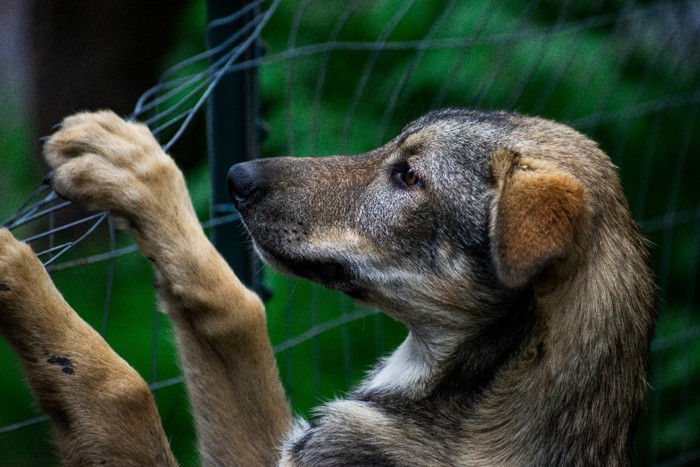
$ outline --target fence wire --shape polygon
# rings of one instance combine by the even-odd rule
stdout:
[[[320,155],[366,151],[390,138],[410,119],[442,105],[514,110],[566,122],[597,140],[618,166],[635,216],[653,244],[652,252],[660,293],[661,320],[652,349],[649,398],[637,434],[637,465],[692,466],[700,462],[700,372],[700,299],[697,293],[700,265],[700,192],[693,181],[700,175],[700,121],[700,4],[696,1],[554,1],[500,2],[495,0],[423,2],[413,0],[289,1],[256,0],[234,16],[211,22],[209,28],[240,19],[253,9],[260,12],[227,41],[166,71],[161,82],[143,94],[130,118],[146,122],[168,150],[174,145],[225,73],[261,67],[264,117],[272,131],[262,150],[267,154]],[[68,293],[69,283],[86,276],[105,286],[93,293],[93,303],[102,301],[100,313],[77,309],[106,336],[111,345],[148,379],[174,448],[183,463],[197,460],[191,452],[192,430],[167,324],[152,306],[152,313],[126,314],[128,302],[121,284],[148,265],[139,261],[135,246],[117,232],[108,214],[65,213],[75,208],[43,186],[4,224],[35,247],[60,286],[65,281],[69,303],[85,302],[86,289]],[[406,331],[374,310],[354,306],[348,298],[266,271],[267,280],[275,294],[268,306],[271,336],[285,384],[296,411],[303,412],[355,384],[371,362],[401,341]],[[13,389],[0,403],[0,465],[11,450],[26,452],[15,457],[38,466],[54,462],[43,414],[29,414],[31,399],[26,389]],[[267,45],[267,54],[253,60],[241,60],[242,52],[261,34]],[[240,228],[235,214],[204,221],[205,227],[227,223]]]

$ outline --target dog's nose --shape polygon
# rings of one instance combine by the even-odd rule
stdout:
[[[231,167],[228,173],[228,183],[229,193],[233,201],[237,203],[245,200],[251,197],[254,193],[258,191],[260,186],[259,181],[260,180],[258,166],[254,161],[250,161],[237,164]]]

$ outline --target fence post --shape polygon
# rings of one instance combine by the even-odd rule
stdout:
[[[225,74],[209,98],[207,114],[207,133],[212,194],[212,219],[235,212],[228,193],[226,175],[230,166],[235,163],[257,158],[259,154],[258,124],[259,120],[259,85],[257,68],[252,67],[241,71]],[[262,290],[258,275],[259,261],[252,251],[248,237],[239,221],[227,223],[212,228],[212,240],[216,248],[228,262],[240,279],[249,287]],[[255,9],[235,21],[209,29],[208,34],[209,48],[213,48],[231,36],[245,24],[253,20],[258,13]],[[208,0],[208,21],[232,15],[251,1],[249,0]],[[254,46],[249,47],[240,58],[240,61],[252,59],[259,54],[260,48],[257,41]],[[214,55],[210,61],[216,61],[221,55]]]

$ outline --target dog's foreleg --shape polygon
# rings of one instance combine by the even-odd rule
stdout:
[[[64,300],[30,247],[18,241],[3,228],[0,232],[0,331],[20,357],[24,371],[43,411],[49,415],[55,429],[64,462],[68,465],[95,465],[103,463],[110,465],[175,465],[152,397],[146,384],[136,371],[123,361],[94,330],[79,317]]]
[[[291,419],[267,333],[264,308],[256,295],[243,286],[205,236],[192,207],[183,176],[170,157],[166,155],[145,126],[126,122],[110,112],[80,114],[69,118],[47,144],[45,152],[48,162],[55,170],[54,188],[65,197],[98,209],[108,210],[125,219],[144,255],[153,261],[158,272],[157,287],[163,310],[172,319],[198,432],[200,453],[203,463],[221,465],[270,465],[278,456],[278,450]]]
[[[200,456],[204,465],[273,465],[277,459],[282,439],[290,424],[290,416],[267,333],[265,309],[259,297],[244,287],[206,237],[192,212],[176,222],[139,222],[135,235],[142,250],[155,264],[158,274],[156,284],[162,309],[173,321],[180,356],[198,431]]]
[[[272,465],[277,459],[279,447],[290,422],[290,414],[279,379],[276,365],[267,335],[264,307],[258,297],[243,286],[201,231],[195,233],[194,224],[191,234],[179,238],[176,232],[162,243],[149,233],[140,238],[139,243],[154,261],[159,274],[158,289],[162,308],[171,318],[175,326],[175,334],[199,435],[200,454],[205,465]]]

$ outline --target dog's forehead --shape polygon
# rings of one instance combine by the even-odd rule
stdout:
[[[444,186],[462,183],[485,182],[490,172],[492,154],[507,140],[517,118],[515,114],[500,112],[493,113],[458,109],[449,109],[430,113],[407,125],[397,139],[398,147],[403,154],[422,154],[420,165],[430,173],[430,178],[440,179],[440,184]]]
[[[462,148],[490,148],[499,143],[507,132],[512,128],[515,114],[503,112],[485,112],[461,109],[447,109],[431,112],[412,122],[403,129],[398,138],[399,147],[414,147],[419,146],[435,148],[439,147]]]

